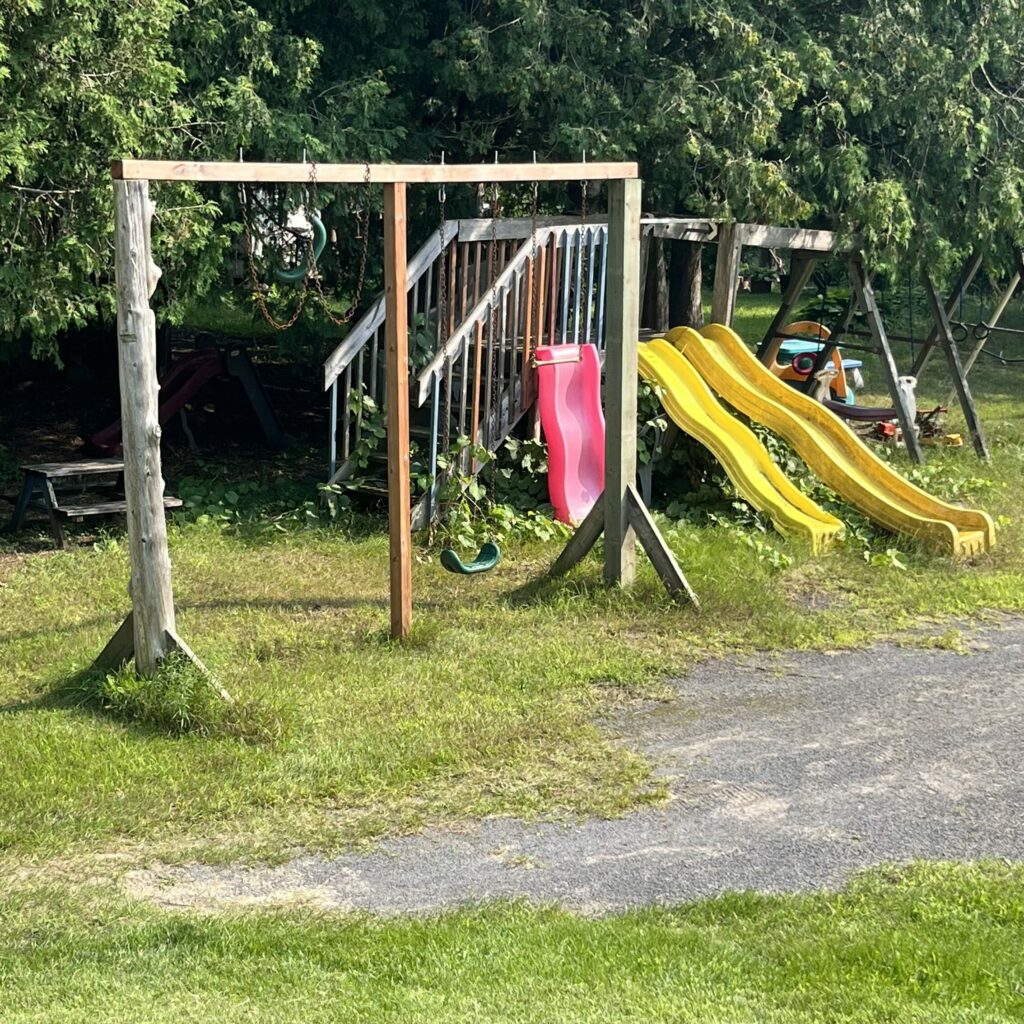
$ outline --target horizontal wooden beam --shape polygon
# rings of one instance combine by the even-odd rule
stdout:
[[[717,236],[718,226],[713,220],[695,218],[644,218],[641,223],[643,232],[661,238],[701,242],[713,241]]]
[[[490,241],[493,233],[496,240],[522,239],[529,237],[534,222],[531,217],[499,218],[495,223],[489,218],[462,219],[457,222],[460,242]],[[664,218],[648,217],[642,219],[641,226],[643,233],[665,238],[699,241],[709,241],[715,237],[716,224],[708,219],[685,218]],[[607,223],[607,215],[601,211],[582,218],[578,216],[543,216],[536,219],[537,228],[558,227],[574,228],[581,225],[605,227]]]
[[[822,252],[846,253],[859,251],[860,246],[856,238],[846,238],[835,232],[823,230],[781,227],[744,223],[736,225],[741,245],[748,246]]]
[[[156,161],[152,160],[117,160],[111,166],[113,179],[126,179],[237,183],[289,183],[306,184],[314,180],[319,183],[410,183],[466,183],[617,180],[639,178],[638,164],[634,162],[502,163],[472,164],[366,164]]]
[[[521,218],[481,218],[461,219],[457,222],[458,238],[459,242],[489,242],[492,237],[496,240],[522,240],[530,237],[534,223],[531,217]],[[536,224],[538,231],[548,228],[575,228],[584,224],[589,227],[604,227],[607,223],[607,217],[602,213],[589,216],[584,219],[578,216],[537,217]]]

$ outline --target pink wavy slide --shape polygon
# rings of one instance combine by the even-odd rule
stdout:
[[[564,523],[579,524],[590,511],[604,487],[605,422],[601,404],[601,367],[597,348],[592,344],[540,346],[535,350],[538,379],[538,399],[542,429],[548,446],[548,482],[550,499],[558,519]]]

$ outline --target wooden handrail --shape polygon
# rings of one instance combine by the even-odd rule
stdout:
[[[453,358],[469,340],[470,334],[483,319],[489,315],[493,304],[502,300],[506,291],[514,279],[525,267],[532,255],[533,244],[529,235],[501,273],[486,290],[477,303],[452,335],[448,338],[443,347],[423,369],[417,377],[417,404],[422,406],[431,393],[433,378],[447,361]],[[537,230],[537,247],[544,245],[552,235],[567,228],[555,227]]]
[[[328,390],[385,320],[385,307],[384,296],[380,293],[363,316],[324,362],[324,391]],[[411,291],[413,287],[431,267],[441,253],[440,231],[433,233],[410,261],[407,270],[407,291]],[[458,240],[458,221],[450,234],[446,232],[445,247]]]

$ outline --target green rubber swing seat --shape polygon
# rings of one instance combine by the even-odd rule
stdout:
[[[284,284],[298,284],[304,280],[309,272],[316,264],[326,247],[327,237],[326,229],[321,220],[314,215],[307,215],[312,231],[312,251],[300,266],[289,269],[275,268],[274,273],[275,279]]]
[[[462,575],[472,575],[486,572],[492,569],[499,563],[501,556],[499,547],[494,542],[486,542],[481,548],[476,558],[466,564],[453,549],[447,548],[441,552],[440,559],[442,566],[450,572]]]

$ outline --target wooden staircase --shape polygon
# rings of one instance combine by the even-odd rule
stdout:
[[[436,488],[440,450],[446,434],[453,444],[462,436],[494,452],[535,403],[536,383],[531,357],[536,345],[593,342],[603,351],[607,266],[607,223],[602,219],[558,218],[453,220],[431,235],[407,264],[407,295],[410,332],[410,432],[413,465],[436,484],[425,493],[414,495],[413,528],[423,527],[434,513],[430,499]],[[385,305],[381,294],[324,363],[324,388],[330,395],[329,483],[349,486],[354,492],[385,498],[387,464],[383,426]],[[710,222],[678,219],[645,219],[641,236],[706,237],[712,233]],[[445,423],[445,380],[452,381],[447,430]]]

